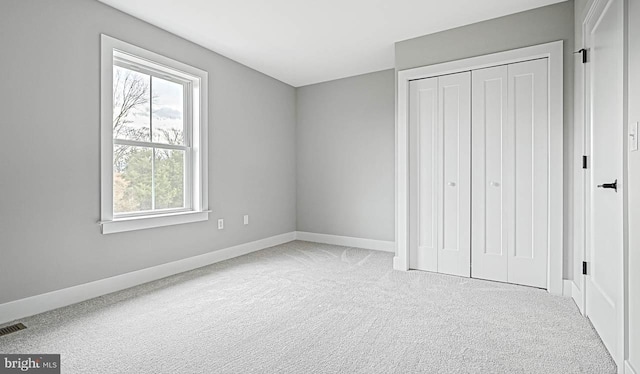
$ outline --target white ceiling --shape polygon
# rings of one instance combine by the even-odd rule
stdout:
[[[179,0],[99,0],[102,2],[296,87],[390,68],[394,68],[394,43],[400,41],[460,26],[564,1],[560,0],[268,0]]]

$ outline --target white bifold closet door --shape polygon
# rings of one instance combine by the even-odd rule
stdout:
[[[412,204],[410,211],[412,226],[410,230],[411,239],[410,254],[410,268],[470,277],[471,241],[470,235],[471,193],[471,72],[466,72],[444,76],[414,81],[410,82],[410,146],[411,160],[418,160],[409,164],[410,172],[410,195],[416,197],[417,204]]]
[[[547,288],[548,210],[548,75],[546,58],[519,63],[472,71],[472,209],[471,237],[472,259],[472,277]]]

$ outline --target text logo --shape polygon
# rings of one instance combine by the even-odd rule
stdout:
[[[52,374],[60,374],[60,354],[0,354],[0,374],[25,373]]]

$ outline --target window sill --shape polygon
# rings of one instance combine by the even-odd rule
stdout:
[[[208,220],[209,211],[199,211],[195,212],[191,211],[189,212],[183,212],[152,216],[132,217],[117,219],[109,221],[104,221],[100,222],[102,229],[102,234],[109,234],[121,232],[140,230],[173,225],[204,221]]]

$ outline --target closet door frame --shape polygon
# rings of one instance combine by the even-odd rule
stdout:
[[[392,263],[395,270],[409,271],[410,241],[408,229],[411,225],[409,214],[410,195],[409,190],[409,81],[428,78],[537,59],[546,58],[548,63],[549,111],[549,166],[548,237],[547,290],[553,294],[563,295],[563,281],[562,277],[563,265],[563,40],[539,45],[455,61],[399,71],[397,77],[396,162],[396,234],[396,253]]]

